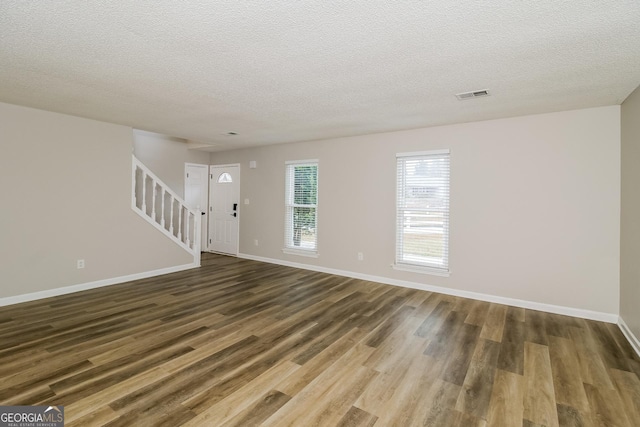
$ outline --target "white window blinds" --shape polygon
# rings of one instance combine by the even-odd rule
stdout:
[[[417,153],[403,153],[397,155],[397,214],[396,237],[396,266],[401,267],[426,267],[425,270],[434,269],[443,272],[448,272],[449,232],[450,160],[449,149]]]
[[[285,241],[285,249],[313,253],[317,252],[317,214],[318,192],[318,161],[303,161],[301,162],[287,162],[286,166]]]

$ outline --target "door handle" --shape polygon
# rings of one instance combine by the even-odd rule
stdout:
[[[236,217],[237,217],[237,212],[234,212],[230,214],[231,216]]]

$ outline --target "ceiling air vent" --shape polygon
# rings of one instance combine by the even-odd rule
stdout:
[[[481,97],[489,96],[490,94],[488,89],[484,89],[486,90],[482,90],[467,92],[456,94],[456,97],[460,100],[464,100],[476,98]]]

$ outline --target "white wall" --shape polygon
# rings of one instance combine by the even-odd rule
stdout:
[[[0,140],[3,146],[0,161],[0,181],[2,185],[2,207],[0,214],[0,298],[4,298],[193,263],[194,259],[131,210],[131,170],[132,128],[65,115],[0,103]],[[85,259],[86,268],[80,271],[76,268],[76,259]]]
[[[160,134],[136,130],[134,132],[134,152],[135,156],[178,195],[184,199],[184,181],[185,163],[195,163],[208,165],[209,159],[209,153],[195,150],[190,150],[185,140]]]
[[[241,197],[250,199],[250,205],[241,205],[240,252],[250,256],[309,265],[484,294],[616,315],[619,305],[620,149],[620,106],[605,107],[346,138],[270,146],[211,154],[211,164],[241,163]],[[451,149],[451,209],[450,278],[393,270],[395,231],[395,153],[443,148]],[[285,160],[319,159],[319,259],[283,254]],[[257,160],[258,169],[248,169],[249,160]],[[357,261],[357,252],[364,252],[364,261]]]
[[[638,344],[640,339],[640,193],[639,189],[640,183],[640,87],[628,97],[622,105],[622,115],[621,119],[622,133],[622,164],[621,243],[621,279],[620,312],[621,317],[636,338],[636,350],[640,351]]]

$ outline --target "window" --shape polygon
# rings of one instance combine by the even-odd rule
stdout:
[[[449,149],[417,153],[402,153],[397,155],[397,189],[396,268],[444,275],[448,275],[449,267],[448,259],[449,225],[449,192],[450,166]]]
[[[318,162],[314,160],[286,163],[286,194],[285,243],[284,252],[312,256],[317,256],[317,216]]]
[[[223,172],[218,178],[217,182],[220,183],[231,183],[233,182],[232,178],[230,174],[226,172]]]

